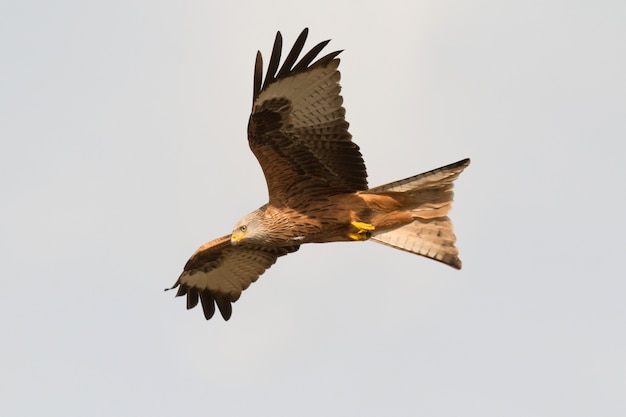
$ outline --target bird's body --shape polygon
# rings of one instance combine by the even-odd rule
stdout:
[[[237,300],[242,292],[281,256],[294,252],[303,244],[371,240],[440,261],[457,269],[461,268],[451,222],[447,215],[451,207],[453,182],[469,163],[469,158],[413,177],[368,189],[366,169],[359,148],[351,139],[340,93],[337,50],[312,63],[328,41],[319,44],[297,62],[308,32],[305,28],[279,70],[282,39],[279,31],[264,81],[262,75],[262,58],[258,52],[255,68],[253,106],[248,127],[249,145],[262,167],[268,187],[269,202],[242,218],[235,226],[232,233],[205,244],[190,258],[173,288],[178,287],[178,296],[187,294],[187,308],[193,308],[200,299],[207,320],[213,316],[216,304],[227,321],[232,312],[231,303]]]

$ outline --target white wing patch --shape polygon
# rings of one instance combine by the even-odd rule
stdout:
[[[208,290],[216,293],[230,296],[231,300],[238,298],[242,291],[249,287],[251,283],[256,281],[263,272],[276,262],[277,255],[265,251],[252,248],[247,248],[239,246],[232,246],[234,247],[224,249],[223,260],[217,268],[209,268],[186,271],[182,274],[179,280],[181,284],[197,289],[201,291]]]

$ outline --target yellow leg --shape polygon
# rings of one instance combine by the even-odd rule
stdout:
[[[347,234],[347,236],[356,241],[363,241],[369,239],[369,238],[371,235],[370,231],[366,233],[359,234],[355,233],[351,233]]]
[[[356,241],[363,241],[369,239],[371,236],[371,231],[375,230],[375,227],[372,225],[367,223],[352,221],[351,224],[353,226],[357,229],[357,233],[349,233],[347,236]]]
[[[376,228],[372,225],[367,223],[352,221],[351,223],[354,227],[358,229],[358,233],[363,233],[366,231],[372,231]]]

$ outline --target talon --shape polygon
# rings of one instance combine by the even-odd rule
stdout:
[[[364,233],[367,231],[372,231],[376,229],[373,225],[366,223],[354,221],[350,222],[354,227],[358,229],[358,233]]]
[[[371,231],[375,230],[374,226],[370,224],[366,223],[353,221],[351,224],[353,226],[357,229],[357,233],[349,233],[347,236],[356,241],[363,241],[369,239],[372,235]]]
[[[356,241],[363,241],[367,240],[370,236],[368,236],[368,234],[371,235],[370,232],[366,232],[368,233],[349,233],[347,236]]]

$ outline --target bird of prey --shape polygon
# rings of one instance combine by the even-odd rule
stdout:
[[[171,289],[178,288],[177,296],[187,296],[187,310],[195,307],[200,300],[207,321],[213,316],[217,306],[225,321],[231,317],[232,303],[238,300],[242,292],[282,256],[297,251],[302,244],[370,240],[439,261],[457,269],[462,268],[451,221],[447,216],[453,199],[453,182],[471,162],[467,159],[415,176],[368,189],[366,169],[361,153],[350,135],[340,93],[339,50],[315,59],[330,40],[319,43],[298,60],[308,34],[308,29],[303,29],[281,66],[282,34],[277,33],[265,77],[261,52],[257,52],[254,73],[252,109],[248,126],[248,144],[260,164],[266,180],[269,196],[269,202],[239,220],[231,233],[204,244],[188,260],[181,275]]]

